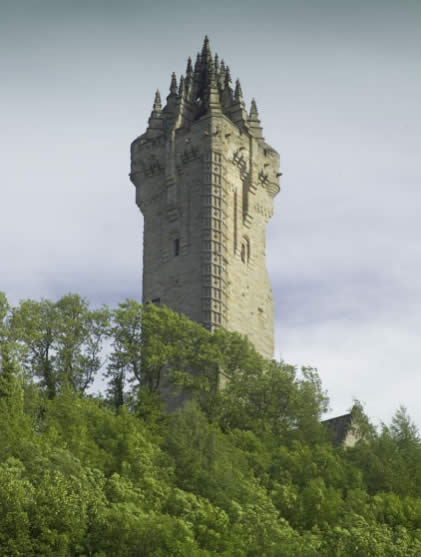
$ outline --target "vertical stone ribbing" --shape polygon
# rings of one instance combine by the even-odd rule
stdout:
[[[226,323],[226,305],[225,292],[227,279],[226,274],[226,239],[227,235],[226,224],[226,215],[224,195],[222,184],[222,154],[211,149],[205,154],[204,167],[204,179],[202,189],[202,211],[203,216],[202,233],[202,312],[204,325],[212,331],[219,327],[224,327]]]

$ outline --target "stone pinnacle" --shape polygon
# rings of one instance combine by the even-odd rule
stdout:
[[[161,98],[160,94],[159,89],[157,89],[155,95],[153,107],[153,111],[156,112],[160,112],[162,107],[161,104]]]

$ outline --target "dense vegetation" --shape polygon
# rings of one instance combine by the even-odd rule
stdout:
[[[0,556],[214,556],[421,556],[421,445],[418,433],[403,409],[397,411],[390,425],[375,430],[357,404],[358,423],[364,439],[353,448],[333,447],[319,419],[328,404],[316,372],[262,359],[240,335],[219,331],[213,334],[167,309],[128,300],[115,309],[92,310],[78,295],[67,295],[57,302],[25,300],[12,309],[0,293]],[[159,388],[188,393],[186,405],[170,414],[164,411]],[[108,389],[103,396],[89,394],[88,389],[101,369],[104,342],[109,354],[103,367]]]

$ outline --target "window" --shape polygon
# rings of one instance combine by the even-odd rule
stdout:
[[[250,258],[250,243],[248,238],[244,237],[242,241],[241,246],[240,252],[241,260],[244,263],[248,263]]]
[[[160,306],[160,298],[158,297],[159,298],[155,298],[151,300],[152,303],[157,306]]]
[[[178,238],[177,237],[174,241],[174,256],[179,256],[180,252],[180,242]]]
[[[242,243],[241,248],[241,259],[244,264],[246,260],[246,247],[244,243]]]

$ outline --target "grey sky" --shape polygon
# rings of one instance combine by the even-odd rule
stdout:
[[[256,96],[266,138],[280,153],[284,175],[268,237],[268,261],[275,297],[277,351],[287,362],[317,366],[330,396],[333,414],[347,411],[354,396],[364,401],[370,417],[387,420],[402,402],[421,426],[419,395],[421,388],[421,249],[420,245],[421,167],[419,162],[421,111],[421,4],[418,0],[312,1],[212,2],[72,1],[0,1],[1,132],[0,137],[2,184],[0,191],[0,287],[15,304],[20,298],[58,297],[72,290],[97,303],[115,303],[127,297],[141,297],[141,217],[134,203],[134,190],[128,179],[130,141],[144,131],[156,87],[166,96],[171,72],[183,73],[187,57],[196,55],[207,32],[212,48],[230,65],[234,78],[240,77],[247,101]]]

